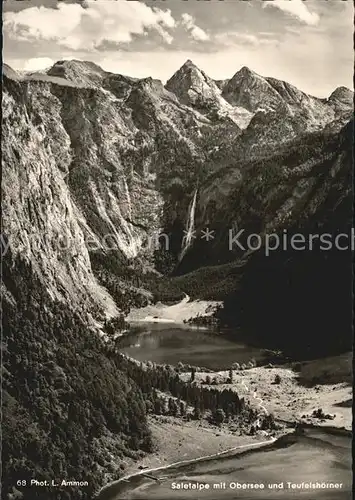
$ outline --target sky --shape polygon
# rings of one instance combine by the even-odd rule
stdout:
[[[165,82],[188,58],[214,79],[231,78],[243,65],[264,76],[270,76],[288,81],[304,91],[320,97],[327,97],[338,85],[353,88],[353,26],[354,12],[353,1],[347,0],[102,0],[5,0],[3,19],[3,60],[15,69],[33,71],[48,68],[58,60],[76,59],[93,61],[108,71],[136,77],[152,76]]]

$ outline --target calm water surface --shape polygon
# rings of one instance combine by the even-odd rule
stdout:
[[[121,350],[128,355],[140,361],[152,361],[158,363],[175,365],[180,361],[184,363],[216,370],[230,367],[233,362],[246,363],[252,358],[259,359],[263,356],[260,349],[249,346],[245,343],[233,340],[231,334],[218,335],[214,332],[201,329],[195,329],[173,326],[166,324],[147,324],[137,327],[133,327],[132,331],[121,339],[119,345]]]

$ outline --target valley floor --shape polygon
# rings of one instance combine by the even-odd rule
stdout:
[[[218,454],[239,446],[242,448],[252,446],[259,445],[269,440],[269,436],[256,435],[254,436],[242,435],[230,431],[227,426],[218,427],[210,425],[204,420],[187,422],[175,417],[165,416],[150,416],[149,423],[153,435],[153,439],[156,445],[156,452],[146,456],[139,462],[130,464],[125,470],[125,476],[136,473],[143,467],[149,469],[163,467],[181,461],[199,459],[199,458]]]
[[[244,397],[253,406],[267,409],[267,411],[274,414],[275,418],[290,421],[300,420],[316,425],[330,425],[336,427],[343,427],[350,430],[352,426],[352,386],[348,382],[315,384],[310,387],[299,383],[300,375],[288,367],[258,367],[234,373],[234,379],[232,384],[220,384],[213,386],[222,390],[228,387]],[[195,378],[197,382],[205,380],[206,376],[215,377],[221,381],[228,379],[229,371],[221,371],[214,374],[200,372],[196,373]],[[335,415],[334,419],[319,419],[311,416],[313,411],[321,408],[325,414]],[[275,378],[278,374],[281,383],[275,384]],[[186,380],[191,374],[185,374]]]
[[[329,426],[351,430],[352,426],[352,411],[351,353],[316,361],[302,362],[298,372],[287,366],[259,367],[233,372],[234,379],[232,384],[221,383],[229,377],[229,371],[221,371],[213,373],[196,372],[195,379],[197,383],[205,381],[206,377],[216,377],[218,384],[212,386],[221,390],[228,388],[234,390],[256,407],[263,407],[269,412],[274,414],[275,418],[289,422],[300,421],[319,426]],[[157,448],[156,452],[143,458],[140,462],[129,464],[125,470],[125,476],[139,471],[139,467],[155,468],[181,461],[219,453],[234,447],[266,441],[270,437],[259,433],[255,436],[241,435],[237,432],[231,432],[227,425],[220,428],[210,425],[206,420],[185,422],[178,418],[163,416],[151,416],[150,425]],[[335,415],[333,420],[313,418],[310,414],[319,408],[326,414]],[[276,432],[276,437],[288,431],[286,426]],[[189,380],[190,373],[180,375],[182,379]],[[276,374],[280,376],[280,383],[274,383]],[[317,384],[316,380],[322,382]]]
[[[143,308],[133,308],[126,318],[126,322],[156,322],[181,324],[190,319],[199,316],[212,316],[215,310],[221,303],[214,301],[206,301],[200,300],[190,301],[188,294],[180,303],[172,305],[166,305],[159,302],[155,304],[149,305]]]

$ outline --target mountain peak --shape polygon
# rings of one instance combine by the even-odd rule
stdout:
[[[235,74],[246,75],[255,75],[255,74],[249,67],[245,66],[244,66]]]
[[[265,79],[259,75],[246,66],[244,66],[239,70],[237,71],[229,81],[228,84],[229,87],[233,87],[238,86],[243,82],[251,80],[258,80],[260,81]]]
[[[201,113],[207,116],[227,116],[232,110],[231,106],[222,98],[220,89],[214,81],[200,69],[189,59],[184,64],[167,82],[165,88],[176,95],[181,102],[196,109]]]
[[[188,58],[182,66],[181,69],[184,68],[197,68],[197,66],[189,59]]]
[[[72,67],[72,68],[76,67],[81,69],[85,69],[85,68],[98,71],[100,72],[104,72],[104,71],[100,66],[95,63],[91,61],[88,61],[76,59],[62,59],[64,60],[59,60],[53,64],[52,68],[49,69],[51,69],[57,67]]]
[[[329,100],[336,100],[352,102],[354,98],[354,92],[348,88],[344,86],[338,86],[332,93],[329,98]]]
[[[183,65],[177,70],[173,76],[180,74],[200,73],[204,76],[204,72],[193,62],[189,59],[187,59]]]
[[[252,112],[256,112],[259,108],[263,108],[267,109],[275,107],[281,99],[265,78],[259,75],[246,66],[243,66],[229,81],[223,88],[222,95],[229,103],[235,106],[240,106]]]
[[[219,91],[215,83],[189,59],[174,73],[174,75],[166,82],[166,89],[172,92],[186,104],[191,104],[191,97],[195,98],[197,94],[205,94],[206,92],[211,93],[211,89],[217,94]],[[195,95],[191,96],[191,91]]]
[[[231,79],[230,81],[237,80],[239,81],[243,79],[258,78],[258,79],[263,78],[255,72],[248,67],[247,66],[243,66],[240,70],[237,71]]]
[[[61,77],[74,83],[78,83],[96,87],[101,84],[102,80],[106,73],[100,66],[90,61],[82,61],[74,59],[70,60],[61,60],[56,62],[47,72],[48,76]]]

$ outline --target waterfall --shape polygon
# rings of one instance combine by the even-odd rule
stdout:
[[[185,233],[184,232],[183,246],[182,251],[180,257],[180,261],[185,256],[186,252],[191,244],[193,237],[194,230],[195,224],[195,214],[196,208],[197,194],[198,190],[196,189],[191,203],[190,204],[188,214]]]
[[[123,178],[124,187],[128,209],[128,215],[130,219],[131,221],[132,219],[132,208],[131,199],[129,191],[127,182],[125,176]]]

